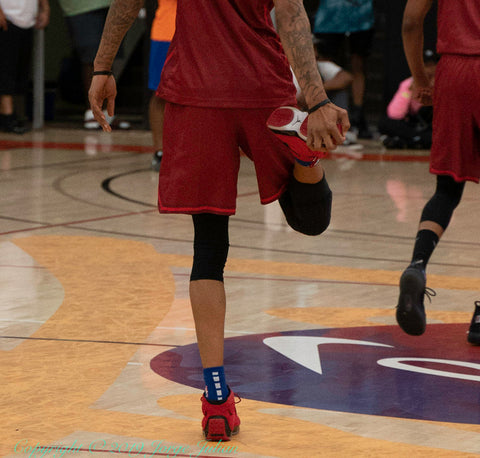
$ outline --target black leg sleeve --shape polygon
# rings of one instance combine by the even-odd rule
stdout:
[[[192,215],[194,226],[194,251],[193,264],[190,281],[204,279],[223,281],[223,273],[227,258],[229,246],[228,226],[229,216],[203,213],[203,214]]]
[[[425,206],[421,216],[421,221],[432,221],[440,225],[445,230],[449,223],[455,209],[458,205],[461,199],[464,190],[465,182],[456,182],[452,177],[439,175],[437,178],[437,184],[435,193]]]
[[[293,176],[286,190],[278,200],[284,213],[288,224],[295,230],[306,235],[318,235],[325,231],[330,223],[332,200],[332,194],[325,177],[319,182],[314,184],[302,183],[297,181]]]

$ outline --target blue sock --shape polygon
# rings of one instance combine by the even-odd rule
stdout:
[[[223,365],[218,367],[212,367],[203,369],[203,373],[206,386],[205,391],[205,396],[207,400],[212,401],[225,401],[229,394],[229,389],[226,383]]]

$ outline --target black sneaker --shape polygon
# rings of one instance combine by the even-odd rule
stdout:
[[[349,111],[349,116],[351,124],[351,130],[356,130],[358,134],[358,138],[363,139],[372,139],[373,135],[369,127],[365,117],[363,107],[361,106],[357,106],[353,105]]]
[[[397,136],[388,136],[383,139],[383,145],[388,149],[403,149],[407,148],[407,143],[399,137]]]
[[[467,339],[470,344],[480,345],[480,301],[474,302],[475,308],[474,314],[472,318],[469,330]]]
[[[160,166],[163,155],[163,152],[161,151],[157,151],[153,154],[151,162],[151,166],[153,170],[158,172],[160,170]]]
[[[430,301],[430,296],[436,296],[436,292],[426,287],[426,276],[424,271],[417,267],[409,266],[403,273],[400,280],[400,293],[396,313],[397,322],[404,332],[408,334],[417,336],[421,335],[425,332],[426,324],[426,317],[424,305],[424,295],[426,294]]]
[[[18,120],[15,114],[8,115],[0,114],[0,130],[9,133],[13,133],[21,135],[29,131],[29,128],[22,122]]]

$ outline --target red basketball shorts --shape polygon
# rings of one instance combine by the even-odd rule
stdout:
[[[468,181],[479,182],[480,172],[480,57],[472,56],[443,55],[437,67],[435,77],[434,100],[433,133],[430,166],[431,173],[439,175],[449,175],[457,181]]]
[[[254,162],[261,204],[266,204],[276,200],[284,191],[291,176],[294,160],[289,150],[266,126],[266,120],[274,108],[260,108],[250,109],[193,107],[167,103],[164,120],[164,146],[159,179],[158,205],[160,213],[183,213],[187,214],[208,213],[231,215],[236,212],[237,184],[241,151]]]

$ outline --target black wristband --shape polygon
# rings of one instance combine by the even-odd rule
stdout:
[[[92,76],[103,75],[110,76],[112,75],[113,77],[113,73],[114,72],[105,70],[103,71],[94,71],[92,74]]]
[[[326,99],[313,106],[313,107],[307,110],[308,114],[314,113],[313,112],[331,102],[329,98],[326,98]]]

